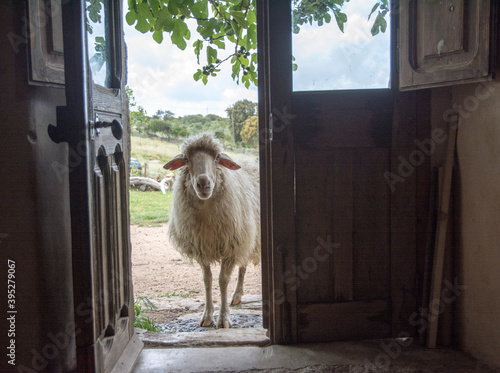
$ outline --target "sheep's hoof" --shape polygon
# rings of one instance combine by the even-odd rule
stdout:
[[[232,300],[230,304],[231,306],[235,306],[240,304],[242,299],[242,294],[240,293],[234,293],[232,297]]]
[[[230,322],[229,317],[222,316],[219,316],[216,327],[217,329],[222,328],[229,328],[231,327],[231,323]]]
[[[214,325],[214,321],[212,316],[208,317],[204,315],[200,322],[200,327],[210,327]]]

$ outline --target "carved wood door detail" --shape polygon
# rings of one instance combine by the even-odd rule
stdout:
[[[65,71],[67,106],[58,108],[58,126],[49,130],[54,137],[69,144],[70,190],[73,265],[75,329],[77,349],[77,363],[79,371],[111,372],[115,367],[128,372],[143,345],[134,334],[133,321],[134,314],[131,272],[128,207],[128,142],[124,98],[124,51],[122,27],[122,0],[89,1],[77,0],[63,3],[63,24]]]

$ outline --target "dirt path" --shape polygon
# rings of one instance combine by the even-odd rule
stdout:
[[[182,258],[180,254],[173,248],[168,239],[168,229],[166,224],[160,227],[142,227],[131,225],[132,256],[132,271],[134,290],[134,297],[143,296],[154,298],[168,294],[186,295],[194,299],[204,299],[203,282],[199,265],[195,263],[190,263]],[[245,279],[245,294],[261,294],[261,266],[249,265]],[[212,266],[212,272],[214,277],[213,286],[214,301],[218,302],[219,296],[218,275],[220,266]],[[232,273],[232,279],[229,286],[229,291],[231,295],[236,283],[237,270]]]

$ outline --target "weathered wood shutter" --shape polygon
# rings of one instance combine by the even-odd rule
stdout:
[[[490,0],[449,0],[445,1],[429,0],[422,1],[410,0],[401,0],[399,9],[400,17],[400,26],[398,35],[399,47],[399,81],[401,90],[425,88],[473,82],[491,78],[493,55],[490,50],[491,4]]]

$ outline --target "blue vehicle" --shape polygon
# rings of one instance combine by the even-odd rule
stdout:
[[[139,160],[136,159],[131,157],[129,162],[130,168],[131,171],[135,171],[138,170],[140,175],[141,173],[142,175],[142,166]]]

